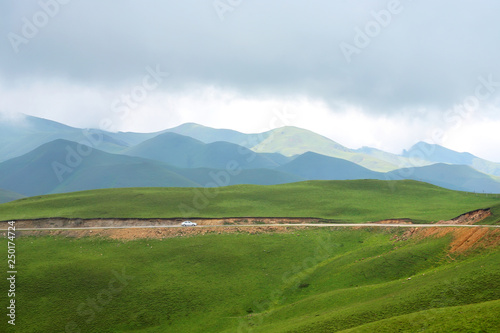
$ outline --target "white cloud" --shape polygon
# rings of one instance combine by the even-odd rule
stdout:
[[[141,76],[145,66],[159,64],[173,73],[168,89],[186,94],[185,87],[192,84],[224,86],[244,94],[265,93],[282,98],[295,94],[323,99],[334,105],[340,101],[363,106],[365,112],[379,113],[398,113],[400,109],[419,105],[445,108],[458,102],[473,91],[477,76],[491,74],[500,78],[500,64],[497,60],[500,44],[495,42],[500,25],[497,15],[500,5],[496,0],[485,0],[480,3],[450,0],[436,1],[402,1],[404,11],[393,18],[349,64],[342,54],[338,45],[345,40],[352,43],[356,36],[356,29],[374,21],[373,12],[385,11],[389,1],[335,1],[323,0],[308,2],[297,0],[253,1],[238,7],[221,23],[211,3],[192,0],[178,1],[109,1],[74,1],[60,8],[60,12],[16,55],[6,37],[0,45],[0,75],[9,81],[21,78],[49,81],[54,77],[63,78],[84,85],[104,84],[111,88]],[[5,36],[10,32],[22,33],[23,17],[33,17],[34,11],[41,10],[35,0],[30,7],[13,1],[0,3],[0,33]]]
[[[247,133],[258,133],[270,130],[277,127],[299,125],[295,119],[297,115],[311,110],[315,103],[304,97],[276,98],[270,97],[266,98],[248,97],[242,95],[238,92],[216,88],[212,86],[204,87],[199,86],[191,89],[189,93],[179,94],[170,94],[160,91],[154,93],[148,101],[139,108],[136,112],[132,112],[128,118],[123,121],[123,128],[130,130],[153,131],[165,129],[167,123],[170,128],[187,122],[194,122],[216,128],[228,128]],[[154,118],[158,121],[150,121]]]
[[[0,100],[2,100],[2,108],[7,112],[11,112],[21,113],[53,120],[75,127],[94,127],[97,125],[96,120],[101,114],[105,112],[107,107],[105,94],[101,89],[80,85],[73,84],[62,80],[47,80],[45,81],[38,81],[19,84],[6,88],[6,84],[0,84]]]
[[[444,139],[443,145],[450,149],[462,152],[471,152],[475,155],[482,158],[500,163],[500,136],[499,132],[500,128],[500,119],[488,119],[477,117],[478,118],[469,119],[466,124],[450,129],[447,133],[445,141]]]

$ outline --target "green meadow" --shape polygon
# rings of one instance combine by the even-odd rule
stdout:
[[[0,205],[0,220],[25,219],[53,217],[82,218],[110,218],[229,217],[312,217],[354,223],[396,218],[407,218],[419,223],[428,223],[441,220],[448,220],[468,211],[484,208],[493,208],[494,216],[484,223],[496,223],[500,218],[499,210],[500,196],[448,190],[425,183],[410,180],[394,181],[368,180],[349,180],[347,181],[312,181],[270,186],[250,185],[240,185],[217,188],[136,188],[108,189],[30,197]]]
[[[309,228],[292,230],[286,233],[239,234],[209,234],[201,236],[123,241],[96,237],[70,238],[57,236],[19,237],[17,241],[16,327],[10,327],[5,318],[0,322],[0,332],[268,332],[422,332],[496,332],[500,324],[500,253],[498,249],[476,250],[466,255],[448,257],[449,237],[395,242],[392,237],[405,231],[397,228],[383,230],[338,228]],[[0,304],[8,303],[6,293],[0,293]],[[5,249],[8,241],[2,238],[0,246]],[[0,284],[8,290],[6,279]]]
[[[125,241],[98,237],[28,236],[18,235],[16,241],[16,326],[7,325],[7,316],[0,323],[0,332],[256,332],[453,332],[497,332],[500,325],[500,252],[498,248],[476,249],[463,254],[449,254],[451,236],[397,241],[394,236],[403,234],[408,229],[398,228],[377,229],[327,228],[310,227],[271,233],[208,234],[195,236]],[[363,222],[394,218],[406,218],[425,223],[453,218],[465,212],[490,207],[493,215],[480,224],[498,224],[500,219],[500,198],[490,195],[452,191],[416,181],[365,181],[317,181],[271,186],[255,186],[243,185],[209,189],[171,188],[140,188],[99,190],[25,198],[0,205],[0,220],[52,217],[84,218],[129,217],[139,218],[196,216],[201,217],[313,217],[346,222]],[[1,292],[0,304],[8,304],[7,293]],[[8,238],[1,238],[0,248],[7,249]],[[5,278],[0,284],[5,292],[10,288]],[[6,255],[1,264],[7,268]]]

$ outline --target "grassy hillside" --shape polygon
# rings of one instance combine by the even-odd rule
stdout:
[[[140,218],[157,217],[283,217],[315,217],[350,222],[363,222],[394,218],[409,218],[419,222],[429,222],[450,219],[468,211],[500,205],[500,197],[496,195],[476,195],[471,193],[451,191],[424,183],[413,181],[351,180],[347,181],[312,181],[271,186],[241,185],[218,188],[144,188],[108,189],[33,197],[0,205],[0,220],[49,217],[77,217],[81,218],[134,217]],[[491,223],[498,221],[500,217],[496,216]]]
[[[473,255],[448,257],[449,238],[432,238],[394,243],[393,237],[397,230],[307,229],[286,233],[209,235],[151,240],[122,241],[97,238],[21,237],[16,240],[18,251],[16,304],[18,304],[16,326],[9,328],[5,320],[0,321],[0,331],[5,332],[178,332],[335,332],[350,329],[354,332],[413,332],[421,330],[442,331],[492,332],[499,327],[500,273],[498,249],[477,251]],[[0,303],[6,304],[7,293],[0,293]],[[0,246],[6,248],[7,239],[0,239]],[[3,278],[2,289],[8,290],[7,281]]]
[[[343,330],[340,332],[347,333],[371,333],[375,331],[383,333],[402,332],[415,332],[424,331],[444,333],[451,332],[461,332],[465,331],[476,332],[496,332],[500,326],[500,318],[494,313],[500,313],[500,300],[494,300],[481,303],[462,306],[454,306],[443,308],[420,311],[420,312],[398,316],[359,326],[351,329]]]

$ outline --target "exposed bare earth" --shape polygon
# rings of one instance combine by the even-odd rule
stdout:
[[[160,239],[174,237],[201,235],[212,233],[220,234],[225,233],[247,233],[251,234],[275,232],[287,232],[305,228],[298,226],[285,226],[289,224],[296,224],[319,223],[321,219],[303,218],[234,218],[212,219],[190,219],[204,228],[194,228],[190,227],[182,228],[171,228],[181,224],[184,219],[90,219],[86,220],[78,219],[54,218],[50,219],[28,220],[16,220],[17,236],[42,235],[58,235],[70,237],[76,237],[97,236],[128,240],[147,238],[155,238]],[[45,228],[66,228],[57,230],[35,230]],[[230,228],[223,228],[219,226],[234,226]],[[112,229],[91,229],[93,228],[114,228]],[[18,231],[22,229],[33,229]]]
[[[500,230],[489,228],[452,228],[432,227],[430,228],[413,228],[405,232],[401,238],[406,239],[412,237],[422,238],[431,237],[443,237],[451,234],[453,239],[450,245],[449,253],[463,253],[471,249],[482,248],[495,247],[500,244]],[[483,220],[491,215],[491,210],[478,210],[466,213],[448,221],[439,221],[438,223],[442,225],[473,225]]]
[[[432,237],[443,237],[449,235],[453,236],[449,251],[451,253],[462,253],[472,249],[495,247],[500,244],[500,229],[480,228],[436,228],[428,228],[417,230],[414,236],[419,238]]]
[[[246,233],[250,234],[280,232],[294,232],[298,229],[303,229],[307,227],[265,226],[262,227],[243,227],[223,228],[217,227],[195,228],[170,228],[166,227],[152,228],[134,228],[112,229],[86,230],[79,229],[77,230],[26,231],[22,231],[23,235],[57,235],[69,237],[82,237],[93,236],[108,237],[112,239],[130,240],[147,238],[150,239],[161,239],[177,237],[211,234]]]
[[[162,218],[154,219],[78,219],[56,218],[47,218],[49,219],[25,220],[16,220],[16,228],[85,228],[108,227],[127,227],[131,226],[138,227],[143,226],[147,227],[154,226],[178,226],[186,219],[160,219]],[[307,218],[235,218],[205,219],[189,219],[199,225],[246,225],[279,224],[287,224],[318,223],[322,221],[321,219]]]
[[[488,217],[492,215],[491,211],[488,209],[479,209],[481,210],[477,210],[465,213],[451,220],[447,221],[440,221],[437,223],[442,224],[459,224],[472,225],[483,220]]]
[[[322,219],[306,218],[233,218],[211,219],[190,219],[200,227],[190,227],[182,228],[178,227],[184,219],[74,219],[53,218],[49,219],[29,220],[17,220],[15,224],[17,236],[58,235],[68,237],[78,237],[97,236],[115,239],[129,240],[145,238],[154,238],[159,239],[197,235],[231,233],[246,233],[250,234],[280,232],[296,232],[302,229],[314,226],[327,226]],[[352,227],[363,228],[369,225],[402,227],[403,226],[409,229],[402,234],[396,234],[392,237],[396,242],[412,238],[441,237],[451,235],[453,239],[450,248],[450,253],[462,253],[471,249],[497,246],[500,242],[500,229],[484,227],[464,227],[476,224],[492,214],[489,210],[478,210],[463,214],[449,221],[440,221],[434,226],[428,225],[411,227],[411,220],[405,219],[393,219],[380,221],[370,224],[352,225]],[[6,222],[1,222],[0,227],[5,230],[6,226]],[[341,224],[328,224],[328,226],[346,226]],[[1,235],[5,236],[6,232],[2,230]]]

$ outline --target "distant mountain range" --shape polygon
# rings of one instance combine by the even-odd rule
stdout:
[[[89,149],[83,154],[79,154],[83,146],[71,141],[59,139],[45,144],[22,156],[0,163],[0,188],[27,196],[106,188],[139,187],[196,187],[230,185],[251,183],[267,185],[294,182],[305,179],[272,169],[259,169],[245,170],[237,162],[231,163],[227,169],[214,169],[205,167],[197,168],[179,168],[156,160],[104,152],[97,149]]]
[[[0,190],[0,205],[1,203],[5,203],[11,201],[12,201],[23,198],[24,196],[18,193],[13,192],[1,189]]]
[[[413,179],[456,190],[495,193],[500,193],[500,164],[484,160],[468,153],[459,153],[440,146],[421,142],[398,155],[367,147],[355,150],[347,148],[327,138],[310,131],[294,127],[284,127],[262,133],[246,134],[231,130],[211,128],[191,123],[154,133],[109,132],[74,128],[56,122],[29,116],[16,120],[0,120],[0,203],[28,196],[93,189],[121,187],[206,187],[245,184],[267,185],[310,180],[379,179]]]
[[[224,169],[229,161],[236,161],[241,168],[246,169],[264,168],[271,169],[275,168],[289,159],[279,154],[258,154],[247,148],[233,143],[222,141],[218,141],[210,143],[204,143],[191,137],[186,136],[170,132],[166,132],[158,135],[137,145],[122,151],[123,154],[157,160],[182,168],[198,168],[203,167]]]
[[[307,152],[300,155],[288,163],[277,168],[278,170],[299,176],[309,180],[336,180],[359,179],[384,179],[384,174],[370,170],[347,160],[323,155],[311,152]]]
[[[430,144],[423,142],[419,142],[413,146],[408,150],[403,152],[402,157],[413,158],[411,157],[424,155],[426,161],[434,163],[441,163],[470,166],[479,171],[496,176],[500,176],[500,164],[488,161],[477,157],[469,153],[460,153],[435,144]]]

